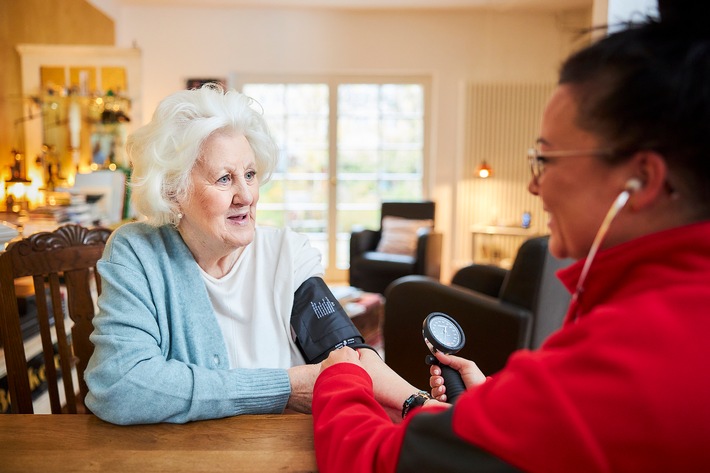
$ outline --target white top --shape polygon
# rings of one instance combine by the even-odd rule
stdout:
[[[246,247],[229,273],[219,280],[200,270],[226,344],[230,368],[287,368],[305,363],[295,343],[290,321],[294,292],[307,279],[314,276],[323,277],[320,253],[312,247],[306,237],[289,229],[279,229],[268,227],[257,227],[254,241]],[[290,293],[279,292],[279,287],[290,288]]]

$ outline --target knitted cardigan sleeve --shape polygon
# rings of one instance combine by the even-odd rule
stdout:
[[[285,408],[290,392],[290,385],[287,373],[284,369],[229,369],[226,348],[196,264],[177,232],[169,227],[153,228],[141,223],[124,225],[114,232],[98,265],[102,281],[102,292],[99,298],[99,312],[94,319],[94,331],[91,337],[96,349],[89,363],[85,376],[90,391],[86,399],[88,408],[103,420],[119,424],[170,422],[178,423],[243,414],[280,413]]]

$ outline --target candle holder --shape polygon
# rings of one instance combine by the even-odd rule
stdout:
[[[24,155],[13,148],[11,152],[13,155],[13,164],[10,168],[10,179],[5,180],[5,185],[6,207],[7,212],[19,213],[24,210],[28,210],[28,205],[26,193],[26,187],[32,182],[25,177]]]

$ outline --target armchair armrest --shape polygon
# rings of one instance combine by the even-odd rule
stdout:
[[[417,243],[414,274],[425,275],[434,279],[439,280],[440,276],[441,260],[442,234],[437,232],[424,230],[418,234]]]
[[[422,322],[430,312],[438,311],[446,313],[456,319],[462,327],[466,336],[466,344],[459,354],[476,362],[486,376],[496,372],[504,366],[511,353],[528,345],[531,337],[532,317],[531,311],[461,287],[446,286],[426,276],[407,276],[397,280],[388,286],[385,295],[385,316],[383,330],[385,362],[393,369],[415,386],[427,389],[429,376],[428,368],[424,363],[425,356],[429,353],[422,339]]]
[[[494,265],[482,264],[471,264],[460,269],[456,272],[451,281],[451,285],[456,285],[494,297],[498,297],[506,277],[510,271]]]

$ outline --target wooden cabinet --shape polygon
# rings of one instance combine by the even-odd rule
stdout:
[[[23,44],[16,46],[21,58],[22,95],[29,98],[23,118],[25,140],[24,149],[26,177],[32,181],[31,187],[43,188],[55,185],[71,187],[77,172],[85,173],[106,166],[109,156],[121,166],[128,166],[124,148],[126,135],[136,126],[141,124],[141,54],[139,49],[102,46],[76,46]]]
[[[509,226],[499,226],[473,225],[470,229],[472,236],[472,253],[474,263],[480,263],[493,264],[508,268],[510,267],[519,247],[525,240],[539,235],[533,230],[528,228]]]

